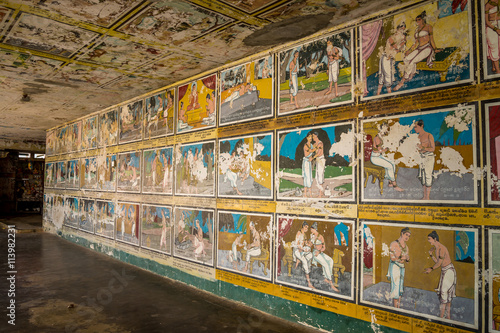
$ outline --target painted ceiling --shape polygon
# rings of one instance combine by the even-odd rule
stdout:
[[[168,0],[157,1],[127,0],[60,0],[0,1],[0,142],[45,141],[45,130],[97,111],[256,53],[272,48],[374,13],[402,2],[395,0]]]

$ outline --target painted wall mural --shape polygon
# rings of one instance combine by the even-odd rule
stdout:
[[[140,205],[138,204],[126,202],[118,202],[116,209],[116,240],[120,241],[134,245],[139,245],[139,241]]]
[[[81,160],[78,159],[74,160],[69,160],[67,163],[67,174],[66,187],[70,189],[78,189],[80,186],[80,161]]]
[[[238,273],[270,281],[273,272],[272,265],[272,257],[273,217],[271,214],[253,214],[242,212],[218,211],[218,238],[217,267]]]
[[[475,204],[478,200],[475,173],[477,167],[476,118],[476,109],[473,104],[455,107],[366,120],[362,122],[364,139],[362,148],[363,156],[362,162],[363,174],[362,198],[366,201],[415,202],[432,203],[442,202]]]
[[[177,98],[178,102],[177,109],[177,133],[181,133],[210,128],[216,126],[217,112],[217,102],[216,98],[217,84],[217,75],[214,74],[178,87],[178,93]]]
[[[225,139],[219,139],[219,150],[218,165],[219,169],[218,184],[218,196],[223,197],[237,197],[262,198],[273,199],[273,163],[274,159],[273,150],[273,137],[272,133],[262,133],[254,136],[240,137]]]
[[[140,192],[141,188],[141,151],[135,152],[122,153],[118,154],[118,164],[117,187],[117,191],[122,192]]]
[[[63,197],[64,203],[60,204],[63,208],[64,215],[63,218],[63,224],[70,227],[77,228],[79,227],[80,219],[79,198],[75,197]]]
[[[81,189],[96,189],[97,185],[97,173],[98,169],[97,164],[97,157],[86,158],[82,159],[81,164]]]
[[[176,174],[175,179],[176,183],[175,190],[175,195],[206,196],[215,196],[215,141],[208,141],[194,144],[177,145],[175,148],[175,170]]]
[[[354,199],[355,184],[354,180],[355,170],[353,166],[355,146],[356,142],[354,132],[353,123],[340,123],[335,125],[313,127],[282,131],[278,131],[278,171],[279,187],[277,195],[277,199],[294,200],[301,198],[312,198],[326,200],[336,200],[345,201]]]
[[[334,220],[328,220],[310,217],[294,217],[278,215],[277,220],[277,228],[276,263],[275,278],[277,283],[288,285],[306,290],[348,299],[354,299],[354,221]]]
[[[482,23],[480,31],[481,31],[482,51],[483,59],[483,69],[484,77],[488,79],[500,77],[500,68],[499,64],[500,56],[500,37],[499,22],[498,3],[494,1],[488,1],[482,0],[480,14],[481,12]]]
[[[144,125],[144,139],[159,137],[174,133],[174,97],[175,89],[168,89],[170,90],[156,94],[145,99]]]
[[[491,332],[500,332],[500,319],[497,314],[500,304],[500,259],[496,254],[500,249],[500,230],[496,229],[488,229],[488,277],[487,275],[488,282],[489,303],[486,307],[488,310],[488,320],[487,329]]]
[[[178,207],[176,206],[174,210],[174,247],[173,256],[200,263],[204,265],[213,266],[214,262],[214,211],[210,209],[197,209],[186,207]]]
[[[171,207],[151,205],[142,205],[141,226],[141,247],[161,252],[167,254],[171,254],[172,252],[171,248],[172,240],[172,232],[174,225],[172,219],[172,211]]]
[[[493,103],[489,103],[485,105],[485,113],[486,135],[486,152],[487,164],[489,167],[487,170],[487,197],[490,204],[496,205],[500,204],[500,102],[495,102]]]
[[[479,234],[477,228],[468,228],[419,224],[404,224],[362,221],[363,242],[361,255],[362,261],[361,288],[361,302],[385,308],[395,309],[402,313],[421,315],[425,317],[474,328],[478,328],[478,280]]]
[[[80,214],[79,229],[90,233],[94,233],[94,228],[96,223],[95,200],[89,199],[85,199],[81,198],[80,201]]]
[[[119,117],[119,142],[123,143],[141,140],[142,138],[142,129],[143,107],[143,100],[139,100],[128,104],[120,108]]]
[[[273,92],[274,80],[274,64],[273,55],[225,70],[220,73],[220,90],[221,88],[219,103],[219,126],[237,123],[247,120],[254,120],[268,117],[273,115],[274,96]]]
[[[98,156],[97,159],[98,168],[97,179],[97,190],[114,192],[116,190],[117,182],[117,155],[110,155],[106,156]]]
[[[361,36],[362,81],[364,85],[364,92],[361,99],[371,99],[380,96],[394,95],[399,93],[421,91],[425,89],[443,87],[471,81],[473,76],[472,55],[472,26],[470,4],[466,1],[440,0],[363,25],[360,30]]]
[[[161,148],[143,151],[143,164],[142,187],[142,193],[153,193],[172,194],[173,176],[173,147],[167,147],[165,148]]]
[[[279,53],[279,95],[278,114],[282,115],[302,111],[310,110],[322,107],[328,107],[353,102],[353,75],[352,66],[353,58],[352,31],[346,31],[295,47]]]
[[[111,201],[96,200],[96,216],[95,231],[96,235],[99,235],[108,238],[114,239],[115,233],[115,204]]]
[[[82,121],[82,138],[81,145],[82,143],[81,150],[93,149],[97,148],[98,132],[98,116],[94,116],[86,119]]]
[[[118,142],[118,118],[117,110],[113,110],[99,115],[99,146],[100,148],[108,146],[116,145]]]

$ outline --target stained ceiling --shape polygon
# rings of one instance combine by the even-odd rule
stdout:
[[[128,0],[66,0],[0,1],[0,150],[24,142],[39,142],[45,140],[45,130],[124,101],[256,53],[368,15],[401,3],[396,0],[169,0],[156,1]]]

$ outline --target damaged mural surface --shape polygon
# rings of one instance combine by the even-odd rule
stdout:
[[[142,205],[141,226],[141,246],[149,249],[158,251],[167,254],[172,254],[171,247],[173,225],[172,216],[172,211],[171,207],[148,205]]]
[[[139,216],[140,210],[140,205],[135,203],[123,202],[118,202],[116,210],[116,240],[120,241],[134,245],[139,245],[139,224],[140,220]]]
[[[141,140],[142,138],[142,129],[143,107],[143,100],[139,100],[128,104],[121,107],[119,114],[119,142],[124,143]]]
[[[355,188],[354,175],[355,170],[353,167],[355,146],[356,142],[354,132],[353,123],[340,123],[335,125],[322,126],[282,131],[278,131],[278,171],[279,187],[277,195],[278,199],[293,200],[300,198],[311,198],[329,200],[353,200]]]
[[[407,92],[421,91],[425,89],[454,85],[472,80],[473,71],[472,60],[472,29],[470,3],[466,1],[439,0],[362,26],[360,30],[362,43],[361,48],[362,68],[361,72],[364,88],[363,99],[368,99]]]
[[[500,128],[500,103],[498,102],[486,104],[485,109],[486,133],[486,149],[487,165],[491,166],[487,170],[487,192],[488,202],[491,204],[496,205],[500,204]]]
[[[272,255],[273,217],[269,214],[252,214],[241,212],[218,211],[218,240],[217,267],[235,272],[239,274],[243,274],[270,281],[273,270],[271,266],[272,262]]]
[[[402,202],[419,201],[429,203],[434,203],[447,201],[451,203],[477,203],[478,197],[475,175],[477,166],[476,146],[476,110],[474,105],[462,105],[464,106],[373,119],[363,121],[363,157],[362,161],[363,175],[362,198],[366,201],[379,201]]]
[[[99,147],[104,147],[109,146],[116,145],[118,141],[118,119],[117,110],[113,110],[99,115]]]
[[[345,31],[292,48],[279,54],[279,95],[278,114],[282,115],[302,111],[348,103],[353,101],[353,75],[352,66],[353,58],[352,31]]]
[[[96,200],[96,216],[95,231],[96,235],[99,235],[108,238],[114,239],[115,231],[115,204],[111,201]]]
[[[142,193],[155,193],[172,194],[173,176],[173,148],[170,147],[143,151],[143,165],[142,188]]]
[[[473,328],[478,328],[478,279],[479,237],[477,228],[467,228],[419,224],[403,224],[363,221],[361,226],[363,239],[361,257],[361,287],[361,302],[387,308],[395,309],[402,313],[421,315]]]
[[[273,115],[273,104],[274,63],[272,55],[220,72],[220,88],[219,125],[223,125],[264,118]]]
[[[174,210],[174,239],[173,256],[200,263],[204,265],[213,266],[214,262],[214,211],[207,209],[197,209],[186,207],[178,207],[176,206]]]
[[[175,194],[183,195],[204,196],[215,196],[215,141],[208,141],[203,143],[179,145],[176,146],[175,161],[175,170],[176,174],[175,181],[176,181]]]
[[[273,148],[273,135],[269,133],[247,137],[239,137],[219,140],[219,150],[218,165],[219,169],[218,184],[218,195],[222,197],[238,197],[263,198],[272,199],[273,195],[273,165],[274,155],[272,154]]]
[[[135,152],[124,153],[118,154],[118,166],[117,187],[117,191],[126,192],[140,192],[141,188],[141,151]]]
[[[146,98],[145,101],[144,128],[144,139],[159,137],[174,133],[174,89],[170,89],[170,90],[162,92]]]

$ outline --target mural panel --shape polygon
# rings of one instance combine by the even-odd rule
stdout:
[[[279,185],[277,199],[290,200],[301,198],[309,198],[326,200],[347,201],[354,200],[355,182],[354,154],[356,142],[353,123],[349,122],[290,130],[278,131],[278,173]]]
[[[470,7],[467,1],[439,0],[362,26],[360,30],[361,38],[361,52],[362,62],[361,75],[364,86],[364,91],[362,99],[371,99],[377,97],[438,88],[472,81],[474,69],[472,62],[472,29]]]
[[[477,165],[476,146],[476,113],[475,106],[462,105],[458,107],[406,114],[362,121],[362,128],[364,136],[362,165],[363,173],[362,199],[366,201],[440,203],[465,203],[474,204],[478,202],[478,192],[474,175]]]
[[[97,189],[97,157],[90,157],[88,158],[83,158],[81,162],[81,176],[82,180],[81,185],[82,189]]]
[[[146,98],[145,101],[144,128],[144,139],[159,137],[174,133],[174,89],[170,89]]]
[[[481,0],[481,11],[482,23],[481,27],[482,55],[483,72],[486,79],[496,78],[500,77],[500,68],[499,64],[500,54],[500,39],[499,34],[500,34],[498,6],[498,2]]]
[[[83,125],[82,126],[82,141],[81,150],[93,149],[97,148],[98,126],[98,116],[93,116],[82,121]]]
[[[106,156],[97,156],[98,171],[97,190],[108,191],[114,192],[116,190],[117,168],[117,155],[110,155]]]
[[[219,159],[218,196],[225,197],[237,197],[260,198],[273,199],[273,163],[274,159],[273,150],[273,133],[256,134],[256,135],[219,140]]]
[[[161,252],[167,254],[171,254],[172,233],[173,224],[171,220],[172,216],[172,211],[171,207],[151,205],[147,205],[143,204],[142,207],[141,230],[141,247]]]
[[[57,166],[56,168],[57,163],[46,163],[45,166],[45,172],[44,187],[46,188],[50,188],[55,187],[56,179],[56,172]]]
[[[216,100],[217,80],[217,75],[213,74],[204,78],[196,80],[184,85],[178,87],[177,124],[177,133],[181,133],[215,127],[217,114],[216,109],[217,104]]]
[[[63,224],[70,227],[77,228],[79,227],[80,220],[79,199],[75,197],[65,197],[64,200],[64,204],[62,205],[64,213],[63,220]]]
[[[79,189],[80,185],[80,162],[79,158],[74,160],[69,160],[67,163],[67,173],[66,188],[71,189]]]
[[[143,193],[151,193],[172,194],[173,182],[173,147],[166,147],[157,149],[145,150],[143,152],[143,162],[142,189]]]
[[[220,84],[221,88],[219,103],[219,111],[220,109],[219,122],[220,126],[239,122],[259,119],[272,116],[273,112],[274,98],[273,94],[274,74],[274,60],[272,54],[261,59],[257,60],[225,70],[220,72]]]
[[[116,240],[120,241],[134,245],[139,245],[139,213],[140,208],[139,204],[123,202],[117,202],[116,219]]]
[[[185,207],[175,207],[174,212],[174,219],[175,223],[174,230],[174,256],[196,262],[208,266],[213,266],[214,250],[214,211],[211,209],[197,209]]]
[[[54,195],[52,194],[44,194],[43,199],[43,220],[47,222],[52,222],[53,220],[53,213],[54,199]]]
[[[485,117],[486,131],[485,129],[486,137],[486,159],[488,167],[487,168],[487,184],[486,191],[488,203],[494,205],[500,205],[500,102],[493,102],[485,105]]]
[[[106,201],[96,200],[96,216],[95,231],[96,235],[97,235],[113,239],[115,234],[115,204],[111,201]]]
[[[118,141],[118,127],[117,110],[113,110],[99,115],[99,148],[114,145],[116,145]]]
[[[120,144],[128,142],[137,141],[142,139],[142,128],[143,106],[143,101],[139,100],[128,104],[119,108],[119,140]]]
[[[218,211],[218,240],[217,267],[253,277],[270,281],[273,270],[271,266],[272,262],[272,251],[271,251],[273,231],[273,216],[270,214],[253,214],[241,212]]]
[[[55,187],[58,188],[64,188],[66,187],[67,175],[67,161],[58,161],[60,162],[55,162],[56,174],[56,178]]]
[[[56,154],[56,131],[54,130],[50,130],[52,131],[48,131],[46,137],[46,155],[49,156]]]
[[[335,34],[307,43],[300,45],[279,53],[279,95],[278,114],[280,115],[349,103],[353,101],[353,83],[354,73],[352,69],[353,56],[352,30]]]
[[[478,328],[478,262],[480,258],[477,229],[449,226],[400,224],[364,221],[362,225],[363,241],[361,255],[361,303],[398,311],[402,313],[424,316],[432,320],[439,320],[472,328]]]
[[[209,141],[193,144],[177,145],[175,154],[176,164],[176,175],[175,179],[176,181],[175,194],[197,196],[215,196],[215,158],[214,154],[215,148],[215,141]]]
[[[141,151],[135,152],[122,153],[118,154],[118,166],[117,189],[118,192],[134,192],[138,193],[141,189]]]
[[[277,220],[277,243],[275,281],[278,283],[327,295],[354,300],[354,281],[354,221],[342,220],[328,220],[309,217],[293,217],[278,215]]]
[[[94,233],[94,227],[96,223],[95,200],[91,199],[80,199],[80,214],[79,229],[87,232]]]

